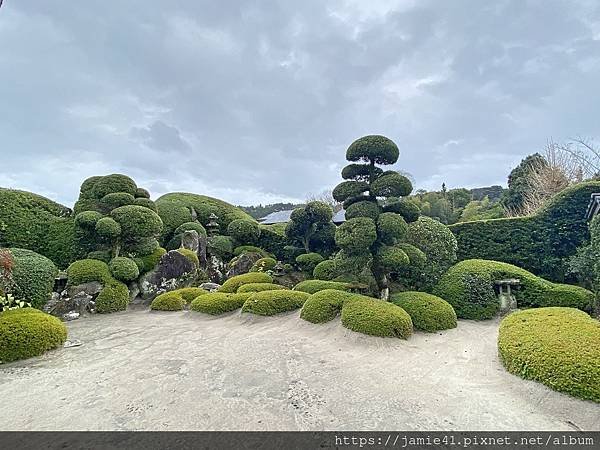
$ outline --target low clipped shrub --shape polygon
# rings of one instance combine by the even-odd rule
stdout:
[[[196,298],[202,295],[208,294],[209,292],[201,288],[195,287],[188,287],[186,288],[182,288],[171,292],[178,292],[184,301],[188,304],[192,302]]]
[[[113,279],[112,281],[106,284],[96,299],[95,308],[97,313],[109,313],[126,310],[129,302],[129,291],[126,285]]]
[[[12,256],[14,263],[12,270],[12,278],[13,284],[11,292],[16,300],[23,300],[29,303],[35,308],[41,308],[50,298],[54,284],[55,278],[58,273],[58,269],[50,259],[30,250],[16,248],[12,248],[8,250]]]
[[[213,292],[198,297],[191,302],[190,309],[194,311],[214,315],[218,315],[233,311],[242,307],[246,300],[254,294],[252,293],[231,293]]]
[[[139,269],[136,263],[132,259],[124,257],[116,257],[111,260],[109,264],[109,268],[111,273],[114,278],[120,281],[124,282],[128,282],[136,279],[139,275]]]
[[[244,253],[256,253],[260,254],[262,258],[270,257],[272,258],[273,256],[265,250],[261,248],[255,246],[247,245],[243,245],[235,248],[233,252],[234,257],[235,256],[239,256]]]
[[[237,219],[229,223],[227,229],[227,233],[237,242],[241,244],[253,244],[258,241],[260,234],[260,230],[257,222],[253,220]]]
[[[21,308],[0,313],[0,364],[41,355],[45,352],[63,345],[67,337],[67,330],[65,325],[57,318],[32,308]]]
[[[302,307],[304,303],[310,296],[309,294],[302,292],[286,290],[272,290],[259,292],[252,295],[246,301],[242,308],[242,312],[265,316],[271,316],[276,314],[294,310]]]
[[[333,320],[340,312],[345,301],[357,296],[357,294],[331,289],[325,289],[311,295],[303,305],[300,317],[305,320],[315,324],[320,323],[324,323]]]
[[[388,337],[395,337],[406,339],[411,336],[413,329],[412,321],[408,313],[400,307],[392,303],[361,296],[356,297],[344,302],[341,313],[341,320],[343,326],[353,331],[373,336]]]
[[[217,257],[224,261],[226,261],[230,259],[233,253],[233,241],[231,237],[218,235],[216,236],[212,236],[208,238],[207,245],[207,253]]]
[[[180,311],[184,309],[186,302],[182,297],[180,293],[176,291],[170,291],[159,295],[153,300],[150,306],[150,310],[169,311]]]
[[[538,381],[555,390],[583,399],[600,402],[600,323],[583,312],[573,308],[555,307],[548,307],[514,312],[502,320],[499,331],[498,347],[501,360],[508,371],[523,378]]]
[[[318,253],[311,252],[313,253],[308,253],[300,255],[296,257],[296,262],[302,271],[307,273],[312,274],[316,266],[320,263],[324,261],[324,258]]]
[[[586,311],[590,311],[594,308],[595,298],[593,293],[583,288],[576,286],[556,284],[540,278],[525,270],[509,264],[495,261],[477,260],[463,261],[450,268],[434,289],[433,293],[449,302],[454,308],[459,318],[480,320],[493,318],[500,308],[494,288],[494,281],[504,279],[520,279],[520,286],[514,293],[520,307],[564,306],[577,308]]]
[[[277,263],[276,259],[269,257],[263,257],[256,261],[251,268],[249,272],[265,272],[274,269]]]
[[[237,293],[254,292],[259,292],[271,290],[288,290],[288,288],[284,286],[278,284],[270,283],[250,283],[242,285],[238,288]]]
[[[86,283],[96,281],[103,283],[109,282],[112,278],[108,265],[102,261],[94,259],[84,259],[73,262],[67,269],[68,286],[75,286]]]
[[[342,282],[331,281],[317,280],[307,280],[299,283],[292,289],[296,291],[305,292],[311,294],[327,289],[331,289],[343,291],[349,291],[350,289],[348,283]]]
[[[148,255],[140,257],[135,258],[134,260],[138,266],[141,274],[148,272],[154,269],[158,264],[162,256],[167,253],[166,249],[159,247],[155,251]]]
[[[251,272],[245,274],[239,275],[232,277],[224,282],[222,286],[218,290],[219,292],[228,293],[236,293],[240,286],[245,284],[256,283],[272,283],[273,279],[268,274],[259,272]]]
[[[392,295],[391,302],[403,308],[410,316],[415,329],[428,332],[457,328],[457,316],[452,306],[447,302],[440,298],[430,294],[419,292],[403,292]]]
[[[313,270],[313,278],[319,280],[330,281],[337,277],[338,275],[335,262],[334,260],[329,259],[321,262],[317,264]]]

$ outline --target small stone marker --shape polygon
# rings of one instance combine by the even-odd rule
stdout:
[[[520,280],[516,279],[506,279],[495,281],[495,285],[499,288],[498,298],[500,303],[500,314],[506,314],[511,311],[518,308],[516,297],[512,294],[511,287],[516,288],[520,286]]]

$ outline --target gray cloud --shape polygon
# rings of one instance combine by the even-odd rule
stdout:
[[[491,4],[475,0],[447,2],[402,0],[390,1],[301,2],[235,3],[183,0],[168,2],[132,0],[107,4],[98,0],[40,2],[7,0],[0,11],[0,122],[0,185],[31,190],[71,204],[83,179],[93,174],[125,172],[156,195],[173,190],[206,193],[240,204],[301,198],[337,184],[346,146],[362,134],[381,133],[395,139],[402,152],[397,168],[412,173],[418,187],[473,186],[504,182],[508,171],[526,154],[540,150],[549,137],[559,140],[575,136],[598,138],[597,120],[600,92],[596,87],[600,69],[600,7],[595,1],[537,0],[504,0]]]

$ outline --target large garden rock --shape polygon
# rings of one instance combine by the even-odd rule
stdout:
[[[87,294],[85,287],[76,290],[77,286],[71,290],[75,293],[71,297],[66,289],[61,294],[53,293],[51,299],[44,305],[43,310],[52,315],[67,320],[72,320],[91,312],[94,312],[95,305],[94,301],[100,291],[96,291],[94,295]],[[92,292],[95,291],[88,286],[87,288]],[[100,289],[103,287],[100,284]]]
[[[214,292],[218,290],[221,286],[221,285],[216,283],[210,282],[205,282],[207,283],[202,283],[199,287],[210,292]]]
[[[183,233],[181,239],[181,247],[194,251],[198,256],[199,261],[199,265],[201,269],[207,269],[207,239],[205,236],[201,236],[194,230],[190,230]]]
[[[161,293],[189,286],[196,278],[197,272],[195,265],[186,257],[177,251],[173,250],[162,256],[156,268],[141,277],[139,284],[140,294],[144,300],[151,300]]]
[[[78,296],[81,292],[94,298],[99,294],[103,287],[102,283],[95,281],[90,282],[74,286],[68,288],[67,293],[68,297],[73,297]]]
[[[239,256],[235,258],[229,263],[227,271],[225,275],[227,279],[235,276],[243,274],[248,273],[256,261],[257,261],[262,257],[259,253],[250,252],[248,253],[243,253]]]

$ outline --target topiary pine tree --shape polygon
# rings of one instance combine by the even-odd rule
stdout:
[[[306,253],[310,253],[316,250],[327,246],[328,236],[333,236],[333,232],[334,226],[332,222],[333,214],[333,210],[331,206],[326,203],[319,201],[311,201],[304,206],[294,210],[291,215],[285,230],[286,237],[293,244],[297,242],[303,247]]]
[[[412,263],[404,247],[398,244],[407,232],[407,223],[417,220],[420,212],[418,206],[411,202],[401,198],[408,196],[412,190],[412,184],[408,178],[395,171],[385,171],[377,166],[394,164],[399,159],[399,150],[394,142],[384,136],[372,135],[360,138],[351,144],[346,153],[346,159],[352,163],[342,169],[342,177],[346,180],[338,185],[333,192],[334,199],[343,203],[346,210],[346,222],[337,228],[335,236],[336,244],[342,249],[335,257],[336,271],[340,274],[360,274],[366,267],[370,270],[377,283],[380,298],[387,300],[389,296],[388,280],[390,273],[401,271]]]

